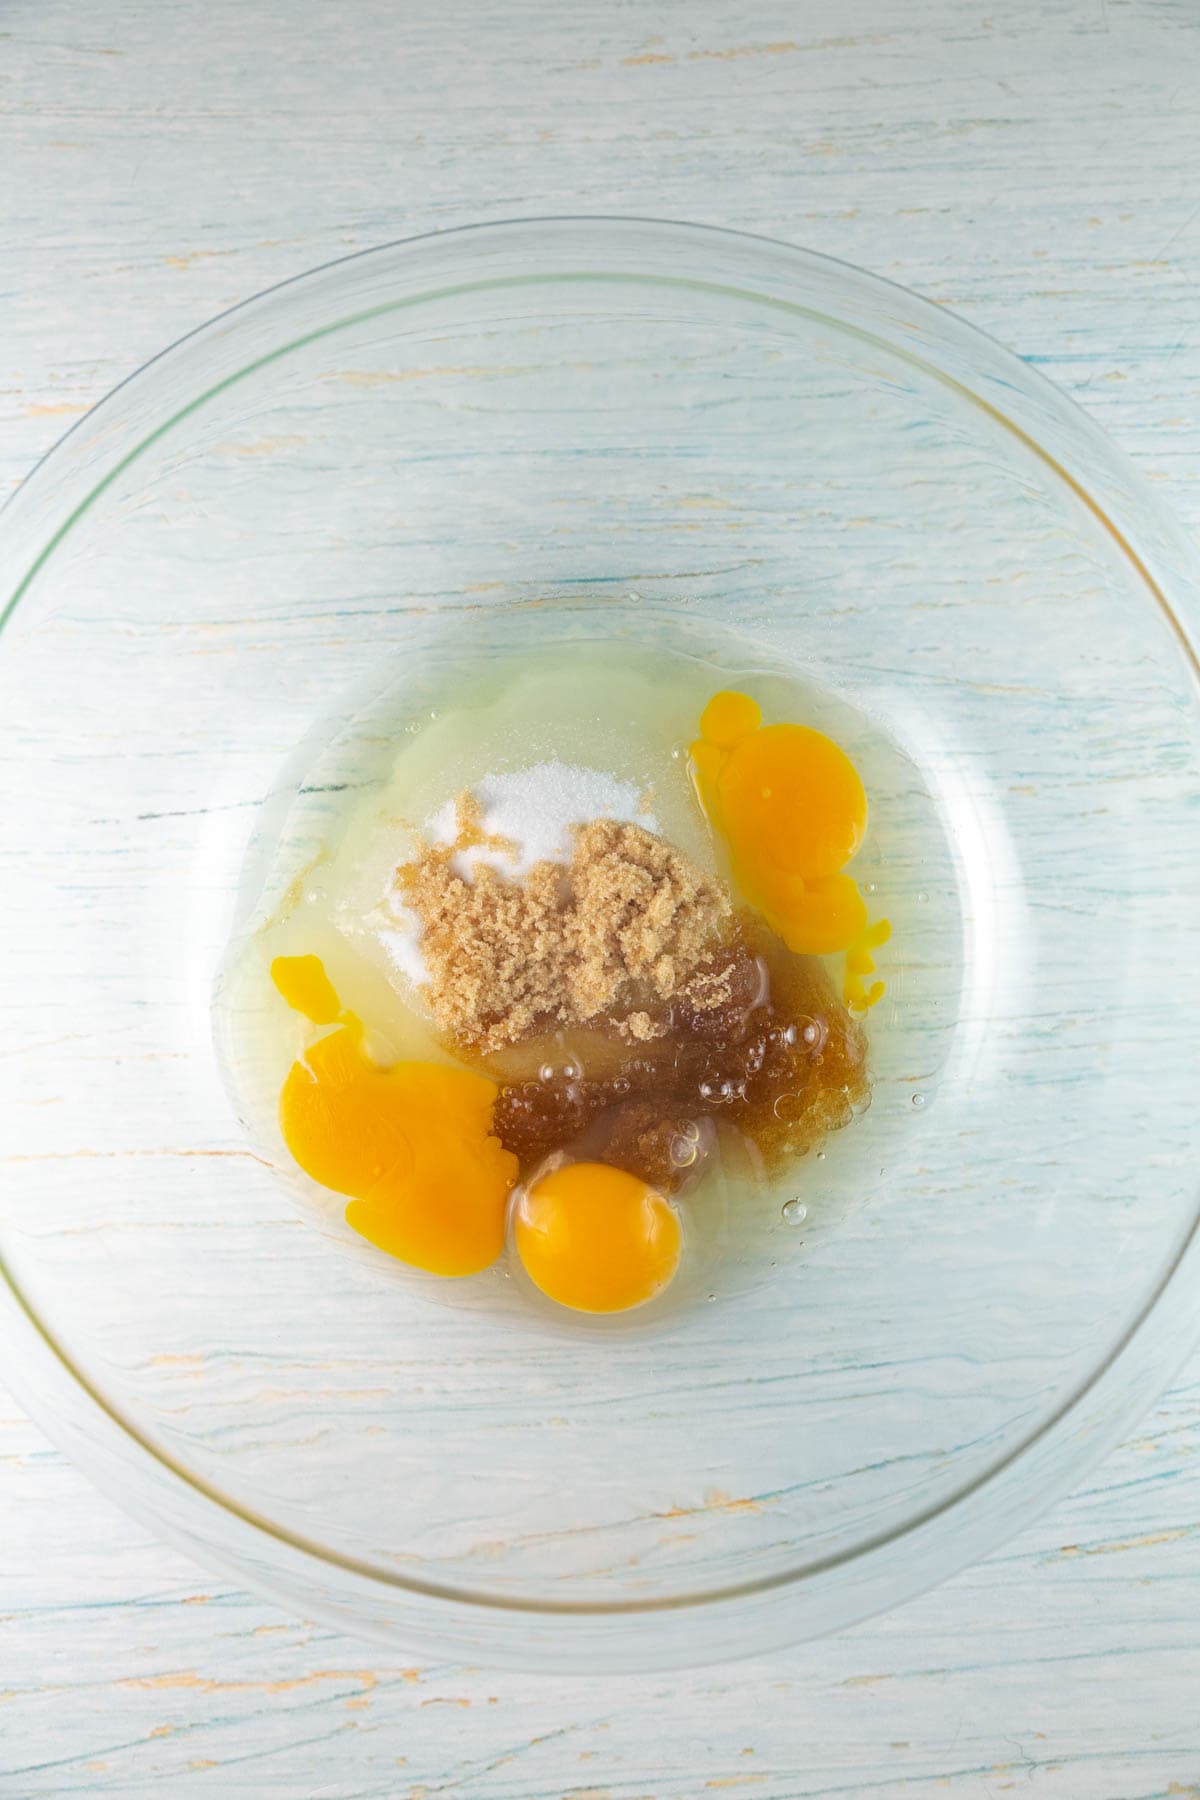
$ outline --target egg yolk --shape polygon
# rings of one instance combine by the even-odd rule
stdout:
[[[335,1023],[342,1013],[339,998],[319,958],[314,955],[274,958],[271,971],[273,980],[282,997],[293,1010],[300,1012],[318,1025]]]
[[[714,826],[726,840],[735,878],[747,898],[794,953],[817,955],[848,951],[846,997],[853,1005],[868,1006],[882,996],[883,983],[867,984],[863,978],[875,968],[869,951],[887,938],[886,922],[869,927],[866,904],[856,882],[843,871],[864,840],[868,809],[865,791],[854,765],[837,744],[818,730],[790,723],[763,725],[759,706],[746,694],[728,691],[715,694],[701,715],[699,739],[690,747],[701,803]]]
[[[869,1008],[881,998],[885,990],[883,981],[869,982],[867,978],[874,972],[876,966],[871,952],[889,940],[891,933],[889,920],[883,919],[870,924],[846,951],[844,983],[844,998],[849,1006],[861,1009]]]
[[[467,1071],[412,1060],[381,1069],[363,1051],[363,1026],[352,1013],[342,1011],[318,957],[276,957],[270,973],[286,1002],[318,1024],[338,1023],[291,1066],[281,1092],[280,1119],[285,1142],[299,1166],[321,1185],[351,1198],[345,1217],[355,1231],[383,1250],[412,1265],[445,1276],[469,1275],[490,1266],[503,1249],[506,1203],[519,1171],[517,1160],[491,1132],[497,1084]]]
[[[681,1229],[677,1213],[661,1194],[633,1175],[601,1163],[570,1163],[545,1175],[520,1196],[515,1208],[514,1229],[516,1248],[525,1269],[539,1289],[557,1303],[584,1313],[613,1313],[639,1306],[661,1292],[674,1277],[681,1254]]]

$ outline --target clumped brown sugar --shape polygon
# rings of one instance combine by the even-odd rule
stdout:
[[[464,1045],[484,1053],[515,1044],[540,1031],[591,1023],[603,1015],[624,1035],[643,1042],[662,1028],[652,1008],[683,993],[729,919],[730,904],[722,888],[673,847],[638,826],[600,819],[577,828],[570,866],[541,862],[518,885],[483,863],[468,882],[453,867],[456,850],[471,841],[472,815],[460,801],[458,843],[432,848],[397,873],[404,899],[423,922],[422,953],[430,974],[424,991],[437,1025]],[[696,1005],[719,1003],[719,975],[708,969],[709,986]]]
[[[540,863],[517,883],[482,862],[467,881],[453,867],[456,850],[483,841],[476,808],[463,796],[456,844],[432,847],[397,873],[405,902],[423,921],[422,953],[430,975],[424,991],[437,1025],[460,1049],[493,1064],[501,1085],[493,1116],[495,1133],[527,1174],[560,1149],[627,1169],[663,1192],[674,1192],[697,1172],[725,1134],[736,1133],[771,1168],[802,1154],[851,1117],[866,1100],[865,1041],[817,959],[795,955],[750,911],[734,915],[726,890],[673,847],[639,826],[602,819],[577,827],[570,865]],[[506,1079],[505,1056],[525,1043],[548,1065],[535,1079]],[[550,1052],[565,1039],[592,1046],[556,1073]]]

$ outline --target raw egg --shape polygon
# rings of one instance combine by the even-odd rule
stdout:
[[[763,726],[760,707],[746,694],[724,691],[712,697],[700,718],[700,738],[690,747],[701,803],[714,826],[726,840],[736,880],[747,897],[794,953],[817,955],[848,951],[846,998],[859,1005],[871,1005],[883,992],[882,982],[867,987],[862,977],[874,969],[869,950],[887,938],[886,922],[869,927],[866,904],[856,882],[843,870],[864,841],[868,811],[866,794],[854,764],[834,741],[816,729],[787,722]]]
[[[273,981],[286,1003],[318,1025],[335,1023],[341,1015],[340,1001],[320,959],[312,954],[300,956],[281,956],[274,959],[271,970]]]
[[[517,1251],[526,1272],[541,1291],[563,1306],[587,1313],[611,1313],[632,1309],[655,1297],[670,1283],[678,1268],[682,1242],[679,1218],[673,1206],[656,1190],[627,1172],[595,1161],[566,1164],[542,1176],[520,1195],[515,1205],[514,1234]]]
[[[380,1068],[364,1053],[361,1021],[338,1008],[337,997],[318,957],[276,957],[270,973],[287,1003],[320,1025],[336,1022],[336,1028],[314,1042],[288,1072],[281,1094],[280,1119],[285,1142],[299,1166],[321,1185],[351,1198],[345,1216],[352,1228],[381,1249],[416,1267],[446,1276],[471,1275],[489,1266],[503,1249],[506,1202],[517,1176],[517,1160],[491,1132],[497,1085],[480,1074],[414,1060]]]

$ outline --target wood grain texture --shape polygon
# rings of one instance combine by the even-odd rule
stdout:
[[[115,0],[102,10],[8,0],[0,15],[0,493],[15,485],[70,421],[162,345],[232,301],[332,256],[414,231],[521,213],[613,210],[687,216],[764,231],[866,264],[954,308],[1047,370],[1125,447],[1193,531],[1200,529],[1200,110],[1200,14],[1191,0],[1004,0],[988,10],[945,0],[623,5],[584,0],[562,10],[523,0],[449,0],[438,7],[218,1],[204,11]],[[1035,1796],[1037,1800],[1155,1800],[1199,1794],[1200,1368],[1191,1367],[1147,1422],[1082,1491],[989,1562],[888,1618],[781,1658],[683,1676],[581,1684],[401,1664],[218,1584],[155,1543],[100,1498],[8,1401],[0,1404],[0,1795],[387,1796],[694,1800],[703,1795]]]

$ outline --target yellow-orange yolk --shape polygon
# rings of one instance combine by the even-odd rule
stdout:
[[[337,1028],[317,1040],[290,1069],[281,1093],[280,1117],[284,1138],[297,1163],[319,1184],[351,1198],[345,1214],[351,1227],[381,1249],[414,1266],[445,1276],[470,1275],[491,1265],[503,1248],[506,1203],[517,1176],[517,1160],[491,1132],[497,1084],[467,1071],[412,1060],[381,1069],[364,1054],[362,1024],[353,1014],[342,1011],[318,957],[276,957],[271,976],[287,1003],[320,1025],[337,1022]]]
[[[662,1195],[634,1176],[606,1164],[581,1162],[566,1165],[543,1176],[517,1199],[514,1221],[515,1244],[523,1266],[538,1288],[557,1303],[584,1313],[613,1313],[637,1307],[666,1288],[677,1270],[681,1251],[681,1229],[677,1213]]]
[[[889,920],[881,919],[868,926],[858,939],[847,949],[844,980],[844,997],[848,1005],[862,1009],[874,1005],[886,990],[883,981],[868,982],[867,977],[875,971],[875,964],[871,952],[888,941],[892,932]]]
[[[292,957],[278,957],[273,960],[271,971],[273,982],[288,1006],[320,1025],[331,1024],[340,1018],[342,1010],[338,996],[319,958],[312,954]]]
[[[846,999],[860,1006],[872,1005],[883,993],[882,982],[867,986],[863,977],[874,969],[869,951],[887,938],[886,922],[869,927],[865,901],[855,881],[843,869],[859,849],[865,834],[868,808],[862,781],[849,758],[829,737],[809,727],[786,723],[763,726],[759,706],[746,694],[726,690],[713,696],[701,716],[699,738],[690,748],[701,802],[714,826],[726,840],[735,878],[745,895],[794,953],[821,955],[847,950]]]

